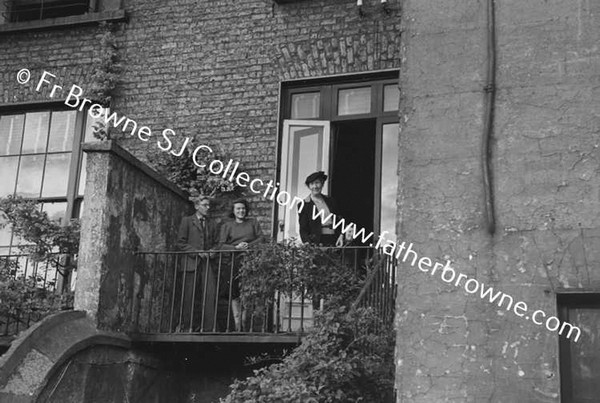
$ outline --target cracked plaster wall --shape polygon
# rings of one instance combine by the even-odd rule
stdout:
[[[480,155],[486,63],[486,1],[467,0],[438,1],[408,0],[403,2],[402,37],[399,232],[402,240],[413,242],[419,254],[440,260],[451,259],[454,268],[502,291],[550,315],[556,315],[556,291],[563,289],[600,290],[600,251],[597,246],[600,235],[600,135],[600,3],[589,0],[565,1],[553,0],[496,0],[497,44],[497,91],[492,156],[497,227],[494,237],[486,232]],[[397,376],[398,402],[454,401],[459,402],[555,402],[559,400],[558,335],[449,284],[404,264],[399,271],[400,282],[397,305]]]
[[[74,308],[87,311],[90,316],[97,319],[98,327],[118,331],[131,330],[134,305],[133,295],[137,295],[138,287],[149,280],[139,265],[140,260],[133,255],[137,251],[167,251],[176,249],[177,231],[182,216],[193,211],[189,202],[181,192],[165,185],[164,180],[159,180],[157,174],[148,174],[133,157],[118,146],[110,143],[100,143],[87,150],[88,156],[85,208],[82,220],[80,255]]]

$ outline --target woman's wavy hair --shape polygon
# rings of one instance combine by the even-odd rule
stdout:
[[[236,204],[244,204],[244,205],[246,209],[246,214],[244,218],[248,217],[250,211],[250,207],[249,203],[246,199],[242,198],[239,198],[231,202],[229,217],[235,219],[234,210],[235,203]]]

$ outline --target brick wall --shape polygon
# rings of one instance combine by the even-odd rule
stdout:
[[[156,135],[166,128],[173,129],[180,137],[193,136],[201,143],[222,146],[253,178],[274,179],[276,174],[279,86],[282,80],[399,68],[399,1],[390,1],[391,14],[385,14],[376,0],[365,0],[365,15],[360,17],[354,0],[301,1],[279,5],[269,0],[207,1],[169,1],[124,1],[130,23],[121,23],[116,34],[124,67],[112,109],[150,127]],[[17,85],[13,76],[20,67],[33,67],[39,76],[43,69],[54,72],[68,82],[75,82],[85,89],[101,51],[98,40],[102,30],[95,27],[80,27],[33,33],[5,34],[0,46],[2,79],[0,93],[4,103],[44,99],[45,95],[33,94],[32,87]],[[134,138],[124,140],[124,146],[143,160],[151,162],[159,151],[154,140],[146,143]],[[269,230],[273,204],[257,196],[253,201],[264,228]]]

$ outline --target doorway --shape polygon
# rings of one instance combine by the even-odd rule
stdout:
[[[355,223],[358,229],[365,227],[366,234],[373,231],[374,215],[374,207],[373,190],[375,186],[376,119],[368,119],[337,122],[332,124],[332,132],[330,192],[336,201],[341,215],[346,221]]]

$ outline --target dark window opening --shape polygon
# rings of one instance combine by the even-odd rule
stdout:
[[[557,300],[558,305],[559,319],[564,322],[568,322],[581,329],[581,337],[576,341],[572,338],[561,336],[559,340],[561,391],[561,403],[588,403],[597,402],[600,395],[600,383],[598,379],[600,372],[600,294],[593,294],[559,294]]]

